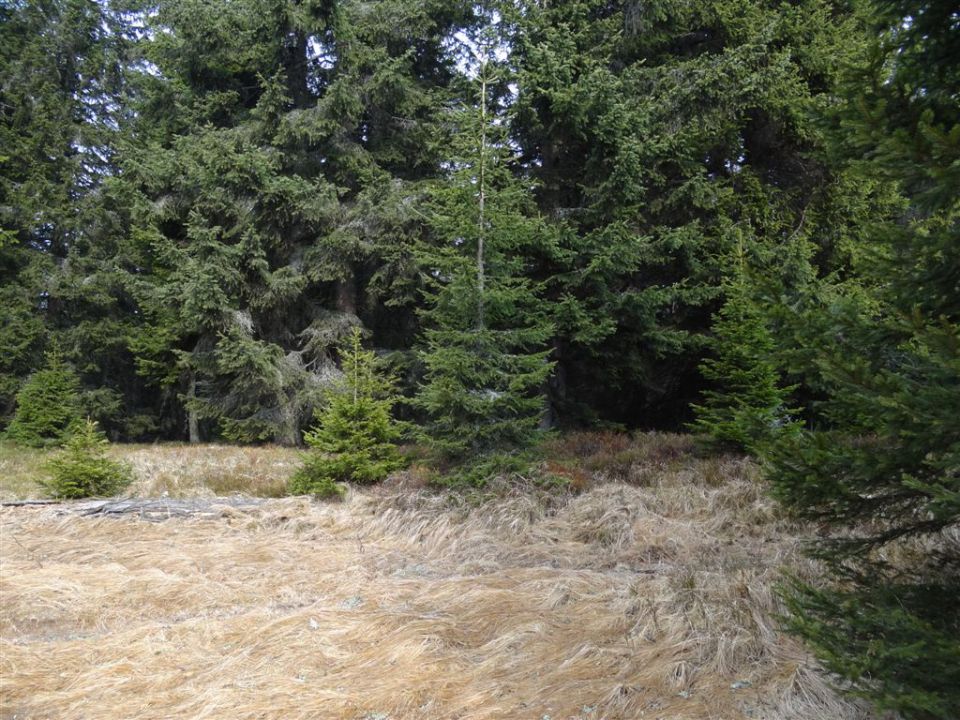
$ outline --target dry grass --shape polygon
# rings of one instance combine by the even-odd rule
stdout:
[[[113,453],[133,466],[136,480],[127,493],[143,497],[157,497],[165,494],[172,497],[219,496],[241,493],[262,497],[280,497],[285,494],[287,481],[300,462],[298,450],[276,446],[242,447],[223,445],[168,445],[115,445],[111,447]]]
[[[271,500],[248,513],[225,508],[221,517],[149,523],[130,519],[87,519],[58,513],[53,507],[0,510],[0,715],[4,718],[271,718],[284,719],[529,718],[554,720],[612,718],[816,720],[871,717],[863,708],[836,697],[796,642],[777,633],[772,585],[782,567],[810,571],[799,557],[795,529],[779,517],[759,488],[750,464],[734,458],[702,461],[679,457],[650,460],[663,468],[634,485],[597,479],[579,495],[516,490],[472,508],[456,495],[385,487],[331,506],[298,499]],[[157,470],[139,491],[194,492]],[[222,449],[219,461],[244,466],[245,451]],[[267,479],[282,462],[279,456],[259,467]],[[155,451],[144,447],[141,470],[153,467]]]
[[[27,448],[0,439],[0,501],[16,499],[35,499],[43,497],[46,493],[37,480],[47,477],[43,466],[49,459],[53,451]]]
[[[196,445],[166,443],[162,444],[114,444],[109,447],[109,456],[131,464],[136,479],[124,494],[145,497],[171,496],[179,498],[221,496],[239,493],[262,497],[279,497],[285,494],[287,480],[300,462],[298,450],[276,446],[242,447],[210,444]],[[47,494],[39,482],[47,477],[43,465],[56,450],[37,450],[0,442],[0,500],[41,498]]]

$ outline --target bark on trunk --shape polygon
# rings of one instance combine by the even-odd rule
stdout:
[[[335,291],[335,297],[336,309],[341,312],[357,315],[357,287],[355,274],[351,271],[347,278],[337,281]]]
[[[196,396],[196,379],[195,374],[191,372],[188,391],[188,401],[187,406],[189,443],[201,443],[198,415],[191,402]]]

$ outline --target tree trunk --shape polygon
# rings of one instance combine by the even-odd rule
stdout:
[[[562,349],[562,343],[558,340],[554,340],[552,358],[555,363],[553,371],[547,380],[544,392],[546,410],[541,422],[541,429],[552,429],[559,426],[561,418],[561,413],[566,405],[567,391],[567,384],[566,371]]]
[[[283,65],[286,71],[288,90],[295,107],[301,109],[308,106],[310,99],[307,81],[308,56],[307,39],[306,34],[298,29],[291,32],[291,36],[286,39],[287,47],[285,47]]]
[[[484,327],[485,257],[485,202],[486,198],[485,175],[486,151],[486,113],[487,71],[486,60],[482,62],[480,74],[481,80],[480,104],[481,114],[481,122],[479,156],[478,201],[478,235],[476,264],[477,270],[477,326],[481,331]]]
[[[196,378],[195,373],[191,370],[188,392],[188,401],[187,406],[189,443],[201,443],[199,427],[199,419],[195,408],[191,402],[196,396]]]
[[[336,309],[340,312],[357,315],[357,292],[356,277],[352,267],[350,273],[346,278],[337,281],[335,291],[335,297]]]

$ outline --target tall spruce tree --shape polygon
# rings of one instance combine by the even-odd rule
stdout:
[[[297,441],[325,386],[335,375],[332,357],[339,342],[360,322],[401,328],[393,342],[409,343],[409,298],[412,279],[410,201],[417,194],[409,187],[436,169],[433,135],[435,93],[450,75],[440,49],[448,27],[456,21],[458,4],[423,4],[400,0],[379,3],[252,0],[219,6],[193,0],[169,0],[146,18],[153,31],[142,40],[143,53],[156,70],[140,77],[144,88],[135,142],[124,166],[127,178],[152,218],[147,232],[149,275],[134,280],[149,325],[134,340],[141,369],[175,394],[185,411],[182,427],[194,441],[205,431],[236,440]]]
[[[111,224],[112,207],[103,190],[114,170],[117,135],[129,108],[124,104],[127,33],[126,16],[112,4],[82,0],[53,0],[41,3],[3,3],[0,7],[0,425],[5,424],[13,409],[12,400],[25,377],[42,366],[44,349],[55,339],[82,376],[85,406],[96,415],[117,414],[117,401],[133,374],[129,356],[124,353],[125,329],[135,321],[118,282]]]
[[[855,691],[908,718],[954,718],[960,715],[960,558],[955,531],[960,519],[960,265],[960,79],[960,27],[955,9],[941,3],[881,2],[871,6],[877,38],[873,51],[850,75],[845,103],[838,112],[840,137],[855,171],[865,178],[898,182],[910,205],[893,221],[868,227],[869,246],[860,254],[859,281],[824,287],[797,320],[818,330],[809,358],[827,396],[820,409],[826,423],[781,443],[770,458],[770,474],[777,496],[798,515],[822,523],[816,551],[830,574],[819,586],[793,582],[788,597],[793,614],[790,627],[808,640],[827,668],[848,682]]]
[[[497,53],[503,53],[498,13],[484,6],[480,18],[483,23],[476,35],[460,37],[467,54],[462,62],[471,74],[466,102],[450,116],[454,153],[448,158],[449,176],[431,188],[430,225],[438,244],[425,258],[429,279],[423,353],[425,376],[416,404],[427,413],[427,443],[443,458],[454,462],[479,461],[493,453],[527,447],[535,440],[544,410],[543,385],[551,370],[546,343],[552,331],[543,305],[530,281],[523,276],[525,256],[549,237],[533,208],[528,184],[514,174],[517,170],[506,138],[502,99],[508,83]]]
[[[768,265],[779,268],[788,291],[807,281],[813,262],[839,263],[816,243],[843,245],[858,223],[830,209],[859,204],[860,186],[836,175],[836,163],[824,152],[821,131],[810,110],[833,101],[838,67],[861,51],[866,33],[847,3],[817,0],[789,3],[719,0],[680,4],[670,1],[611,3],[604,0],[573,0],[561,3],[522,2],[506,13],[514,29],[512,56],[518,89],[513,133],[538,184],[539,208],[560,230],[561,252],[535,259],[535,277],[546,281],[557,332],[554,349],[558,367],[550,398],[567,418],[600,416],[606,419],[664,427],[682,424],[702,385],[697,368],[705,350],[704,338],[722,298],[726,269],[721,261],[737,242],[729,228],[738,227],[751,248],[761,248]]]

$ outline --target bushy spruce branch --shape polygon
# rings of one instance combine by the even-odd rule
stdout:
[[[301,468],[296,471],[290,483],[291,493],[333,497],[342,496],[344,490],[340,483],[349,482],[368,484],[383,480],[391,472],[403,466],[404,460],[397,447],[397,441],[402,437],[402,426],[393,419],[391,412],[397,398],[392,379],[386,376],[378,369],[375,354],[362,348],[361,330],[355,328],[349,342],[341,351],[343,378],[341,385],[332,392],[327,406],[317,414],[317,426],[305,433],[304,439],[310,449]]]
[[[69,499],[97,496],[107,496],[117,494],[133,481],[132,469],[126,464],[112,460],[106,456],[107,440],[94,421],[88,419],[73,424],[63,451],[50,461],[48,468],[52,477],[45,485],[53,497]]]

